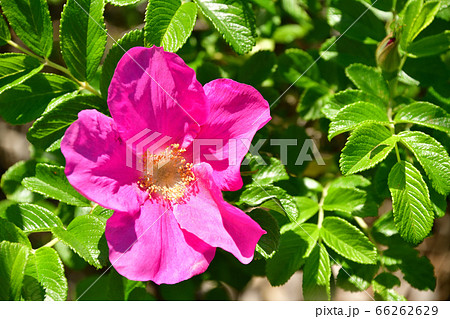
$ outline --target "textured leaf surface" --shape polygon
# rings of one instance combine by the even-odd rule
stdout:
[[[2,241],[6,241],[15,243],[19,243],[31,249],[31,244],[28,238],[21,229],[20,229],[12,223],[2,218],[0,218],[0,242]]]
[[[94,77],[104,52],[107,38],[106,28],[103,20],[104,0],[68,0],[64,8],[61,18],[60,34],[61,40],[61,51],[68,68],[75,77],[82,81],[89,81]]]
[[[400,109],[395,116],[394,121],[397,123],[412,123],[424,126],[443,131],[450,134],[450,115],[443,109],[431,103],[427,102],[416,102],[411,104]]]
[[[104,100],[94,95],[76,95],[74,96],[69,94],[55,102],[55,104],[39,118],[33,123],[27,134],[27,139],[34,145],[44,150],[57,140],[63,136],[66,130],[74,121],[78,119],[78,113],[85,109],[91,109],[104,110],[108,109]]]
[[[0,242],[0,300],[20,300],[22,286],[29,250],[28,248],[18,243],[13,243],[5,241]]]
[[[335,136],[347,131],[353,130],[359,126],[368,123],[376,123],[385,125],[389,124],[389,120],[387,116],[386,111],[379,107],[373,104],[365,102],[356,102],[345,107],[338,112],[333,119],[330,125],[328,135],[328,139],[331,140]]]
[[[34,76],[4,92],[0,96],[0,115],[8,122],[12,124],[23,124],[32,121],[42,114],[48,104],[53,98],[75,90],[79,87],[76,83],[64,77],[58,75],[41,73]]]
[[[316,301],[321,300],[330,300],[330,282],[331,272],[329,256],[325,247],[321,243],[320,245],[316,245],[307,259],[303,271],[303,285],[302,283],[304,300]]]
[[[363,207],[366,200],[366,192],[355,188],[348,188],[330,187],[324,200],[323,207],[324,210],[337,211],[351,213],[354,211],[359,210]]]
[[[414,19],[412,26],[408,29],[408,33],[406,34],[406,43],[408,43],[416,38],[422,30],[423,30],[429,25],[430,25],[438,11],[440,6],[440,0],[438,1],[428,1],[424,3],[418,15]],[[403,33],[402,36],[405,36]]]
[[[36,59],[32,57],[28,56],[24,54],[10,53],[0,54],[0,94],[6,90],[14,86],[23,82],[27,79],[31,77],[42,69],[43,65]]]
[[[4,14],[17,35],[27,46],[40,56],[49,57],[52,51],[53,39],[53,31],[51,19],[46,0],[1,0],[0,2]]]
[[[288,180],[289,176],[286,171],[286,169],[279,159],[271,157],[267,160],[270,163],[264,162],[264,164],[258,162],[258,160],[262,160],[262,158],[257,156],[253,156],[248,153],[247,157],[251,159],[249,165],[251,171],[257,171],[252,176],[253,181],[255,181],[261,185],[266,185],[271,184],[278,181],[284,180]]]
[[[317,213],[319,209],[319,206],[317,202],[307,197],[295,197],[295,201],[297,205],[299,216],[296,222],[300,224],[306,221]]]
[[[100,89],[103,96],[107,97],[108,93],[108,89],[115,70],[119,61],[128,50],[134,47],[139,46],[144,46],[144,32],[141,30],[135,30],[126,34],[114,44],[108,53],[102,66],[102,71],[100,81]]]
[[[262,227],[267,233],[263,235],[258,242],[256,247],[256,251],[260,253],[266,259],[271,257],[275,252],[278,249],[280,236],[280,230],[277,222],[272,215],[268,212],[264,210],[260,209],[254,209],[247,214]]]
[[[450,158],[445,148],[440,143],[430,136],[422,132],[417,131],[399,132],[400,141],[406,145],[413,153],[424,169],[429,178],[431,179],[433,187],[441,194],[446,195],[450,193]]]
[[[389,188],[392,196],[394,217],[395,223],[397,228],[404,239],[413,244],[418,244],[428,235],[432,228],[434,216],[433,209],[430,202],[428,189],[419,171],[413,165],[408,162],[403,161],[396,164],[392,169],[389,175],[388,182]]]
[[[293,197],[286,193],[286,191],[279,187],[268,185],[263,186],[259,184],[255,185],[252,185],[246,189],[245,189],[240,198],[245,204],[252,206],[257,206],[261,205],[281,213],[287,215],[291,221],[295,221],[298,216],[298,210]]]
[[[146,22],[144,27],[145,41],[145,45],[149,47],[153,45],[162,46],[166,51],[175,52],[182,47],[189,37],[195,25],[197,13],[197,7],[195,3],[191,2],[183,3],[179,0],[150,0],[146,12]]]
[[[107,245],[104,236],[105,226],[105,222],[97,216],[89,215],[84,215],[75,218],[69,225],[66,230],[61,228],[56,228],[52,229],[53,234],[80,256],[90,264],[100,269],[105,263],[107,256]]]
[[[387,272],[383,272],[378,275],[373,281],[372,283],[376,300],[391,301],[406,301],[406,298],[398,294],[393,288],[395,286],[400,286],[401,282],[396,276],[392,274]]]
[[[376,124],[371,124],[362,126],[355,130],[349,138],[342,152],[340,160],[340,165],[341,169],[344,174],[353,174],[371,168],[381,161],[384,160],[394,147],[399,138],[391,133],[388,129],[383,126]]]
[[[450,30],[434,35],[426,37],[414,42],[409,46],[408,51],[409,54],[415,57],[422,57],[434,55],[437,55],[450,49]]]
[[[380,98],[386,102],[389,100],[389,90],[387,84],[382,75],[377,69],[361,64],[353,64],[346,68],[345,72],[352,82],[360,89],[364,91]]]
[[[355,262],[365,264],[376,264],[376,248],[360,230],[343,219],[336,217],[328,217],[324,219],[322,227],[320,230],[320,234],[326,244],[339,254]]]
[[[7,41],[8,41],[11,39],[11,35],[7,24],[2,14],[0,14],[0,46],[5,45]]]
[[[70,184],[67,179],[64,172],[64,168],[59,166],[44,164],[38,164],[36,168],[36,177],[28,177],[23,180],[22,184],[28,189],[32,191],[68,204],[78,206],[90,206],[90,202],[76,191]]]
[[[348,90],[338,92],[331,97],[327,103],[321,110],[329,120],[333,119],[340,110],[344,107],[351,104],[358,102],[366,102],[380,107],[384,107],[384,101],[371,94],[365,92],[361,90],[347,89]]]
[[[316,225],[312,224],[303,224],[299,225],[292,223],[282,227],[281,231],[281,235],[279,248],[272,258],[267,261],[266,268],[266,273],[270,283],[274,286],[282,285],[304,264],[305,260],[310,254],[316,244],[319,235],[319,231]]]
[[[255,18],[253,12],[246,1],[240,0],[194,0],[201,9],[205,16],[212,22],[215,27],[238,54],[245,54],[251,50],[255,43]]]
[[[110,3],[117,6],[126,6],[138,3],[139,2],[143,0],[106,0],[106,2]]]
[[[64,274],[64,266],[57,253],[54,249],[47,247],[41,247],[29,255],[29,262],[26,269],[26,275],[37,280],[45,292],[45,301],[63,301],[67,299],[67,293],[68,287],[67,280]]]
[[[19,228],[26,233],[50,231],[52,227],[63,227],[62,223],[58,217],[54,214],[45,208],[38,205],[25,203],[20,203],[13,205],[9,206],[4,212],[0,213],[0,217],[4,218],[9,221],[15,224]]]
[[[279,57],[278,62],[278,71],[286,80],[292,84],[295,83],[295,85],[299,87],[306,88],[312,87],[317,85],[317,83],[320,79],[320,74],[319,69],[310,55],[306,52],[302,50],[298,49],[288,49]]]

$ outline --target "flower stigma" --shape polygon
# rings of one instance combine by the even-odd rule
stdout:
[[[173,204],[177,204],[182,202],[188,192],[189,187],[196,179],[192,169],[193,163],[187,163],[185,158],[181,155],[187,150],[180,148],[179,144],[172,144],[159,154],[152,154],[144,153],[143,160],[144,174],[138,182],[138,186],[142,189],[146,191],[151,199],[162,199]]]

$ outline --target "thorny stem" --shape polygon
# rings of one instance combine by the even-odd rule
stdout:
[[[75,78],[68,69],[45,58],[39,56],[35,54],[27,49],[24,48],[15,42],[11,40],[10,40],[6,42],[13,47],[21,51],[30,56],[39,60],[43,65],[51,67],[64,73],[70,77],[73,80],[79,84],[81,89],[84,89],[96,95],[101,97],[101,94],[87,82],[82,82]]]

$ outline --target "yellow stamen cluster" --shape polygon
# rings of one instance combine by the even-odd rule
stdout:
[[[144,174],[138,183],[139,187],[147,192],[152,199],[162,199],[168,201],[173,204],[181,202],[184,199],[189,187],[195,180],[195,176],[192,170],[193,164],[187,163],[182,154],[187,150],[180,148],[179,144],[172,144],[159,154],[145,154],[143,157]]]

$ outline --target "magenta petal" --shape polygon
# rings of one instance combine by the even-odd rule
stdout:
[[[200,157],[194,153],[194,162],[206,162],[210,164],[214,171],[213,175],[218,185],[221,190],[235,191],[242,187],[242,180],[240,174],[240,165],[257,130],[264,126],[271,119],[269,105],[257,90],[250,86],[227,79],[219,79],[206,84],[204,88],[211,107],[209,119],[202,127],[194,143],[214,145],[214,141],[208,139],[214,139],[219,142],[219,147],[201,148]]]
[[[61,150],[66,160],[65,173],[72,186],[85,197],[107,208],[133,212],[139,210],[140,206],[149,195],[140,190],[136,184],[139,178],[139,172],[126,166],[126,152],[125,145],[118,133],[113,120],[95,110],[84,110],[79,113],[78,118],[67,130],[61,144]]]
[[[131,280],[140,281],[150,280],[158,284],[173,284],[190,278],[205,271],[208,267],[215,254],[215,248],[208,245],[194,235],[181,229],[174,217],[172,211],[160,205],[147,202],[138,214],[130,214],[116,211],[107,222],[105,234],[108,243],[110,262],[119,273]]]
[[[185,204],[181,204],[174,207],[174,214],[176,219],[182,228],[195,235],[213,247],[219,247],[233,254],[237,259],[246,264],[250,262],[253,258],[256,245],[262,235],[266,233],[260,226],[241,210],[224,201],[221,192],[212,179],[212,169],[210,165],[204,163],[195,166],[194,169],[197,179],[196,185],[197,191],[189,198]]]
[[[150,48],[136,47],[128,51],[119,62],[111,82],[108,93],[108,101],[109,109],[117,125],[119,132],[126,142],[143,131],[157,132],[172,138],[167,144],[179,143],[185,148],[197,134],[200,126],[206,121],[209,111],[208,103],[202,86],[196,79],[195,72],[185,64],[183,60],[174,53],[165,52],[162,48],[154,47]]]

